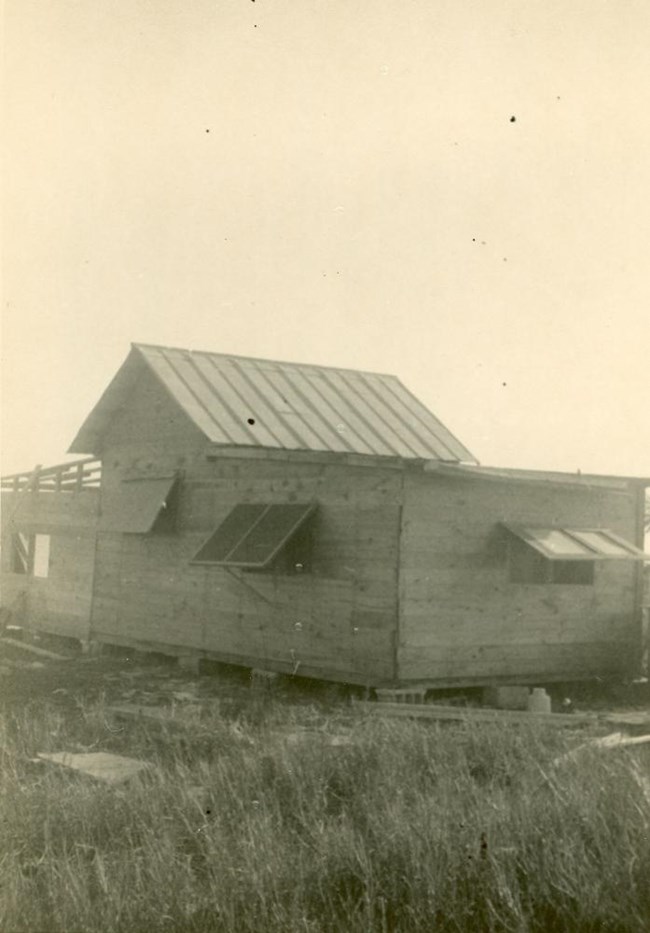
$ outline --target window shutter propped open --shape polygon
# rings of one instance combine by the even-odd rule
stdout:
[[[171,505],[173,495],[178,479],[177,473],[161,477],[147,477],[122,480],[117,491],[107,497],[103,504],[99,527],[103,531],[144,534],[152,531],[157,521]]]

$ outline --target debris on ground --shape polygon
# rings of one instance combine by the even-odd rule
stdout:
[[[158,706],[141,706],[133,704],[120,704],[108,707],[108,712],[119,720],[133,721],[149,725],[178,727],[183,728],[196,724],[197,719],[200,712],[200,706],[191,709],[197,716],[193,719],[182,717],[175,717],[173,708]],[[184,712],[188,711],[188,707],[183,707]]]
[[[294,728],[290,730],[272,730],[271,736],[290,746],[311,745],[317,745],[328,748],[333,748],[353,746],[354,742],[349,733],[331,733],[320,730]]]
[[[601,716],[603,720],[610,724],[628,728],[650,728],[650,711],[646,710],[633,711],[605,713]]]
[[[647,804],[650,806],[650,779],[644,774],[639,766],[638,762],[632,761],[630,772],[641,792]]]
[[[10,669],[21,670],[36,670],[43,669],[47,666],[43,662],[37,661],[28,661],[20,659],[14,659],[4,658],[2,661],[2,665]]]
[[[599,723],[598,714],[575,714],[565,715],[561,713],[520,711],[505,709],[490,709],[475,707],[456,707],[439,705],[432,703],[423,704],[403,702],[394,703],[388,702],[358,702],[353,705],[368,713],[388,716],[436,720],[469,721],[473,720],[495,722],[503,721],[526,722],[537,722],[560,727],[568,727]]]
[[[185,690],[187,691],[172,691],[172,696],[176,701],[181,702],[196,703],[198,698],[196,692],[192,692]]]
[[[1,641],[2,646],[8,646],[32,653],[51,660],[66,661],[71,659],[69,655],[65,655],[46,649],[40,647],[25,641],[21,641],[16,639],[3,637]]]
[[[603,737],[595,738],[578,746],[570,751],[553,760],[552,764],[555,766],[575,759],[584,752],[590,749],[609,749],[642,745],[650,743],[650,735],[634,736],[627,736],[620,732],[616,732]]]
[[[37,760],[48,762],[83,774],[112,785],[123,783],[148,770],[152,767],[151,763],[103,752],[77,753],[63,752],[47,753],[43,752],[37,754]]]

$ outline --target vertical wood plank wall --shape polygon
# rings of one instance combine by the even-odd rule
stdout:
[[[180,469],[182,474],[176,534],[120,534],[99,529],[92,622],[93,638],[116,643],[144,643],[181,651],[185,648],[202,650],[232,662],[362,683],[392,678],[394,670],[394,633],[397,611],[397,559],[402,470],[353,466],[322,458],[320,462],[266,458],[260,450],[208,460],[206,442],[152,379],[144,376],[128,409],[115,418],[103,450],[102,511],[108,511],[117,500],[124,475],[153,475]],[[236,571],[189,564],[202,543],[235,505],[244,502],[307,502],[317,500],[312,572],[294,576]]]
[[[88,636],[91,608],[96,528],[100,492],[93,490],[85,490],[81,492],[52,492],[2,493],[2,536],[1,605],[12,614],[14,622],[28,627],[84,640]],[[12,535],[18,532],[25,534],[46,534],[50,536],[49,571],[46,578],[14,573],[12,569]]]
[[[126,407],[115,413],[104,441],[102,489],[74,493],[27,493],[15,510],[16,493],[2,493],[2,607],[19,608],[33,627],[78,637],[175,651],[196,650],[239,664],[372,685],[384,682],[476,683],[530,676],[544,680],[626,673],[638,663],[640,574],[630,562],[596,562],[594,585],[512,584],[498,529],[499,522],[607,527],[633,541],[639,532],[634,492],[603,487],[445,477],[421,471],[421,465],[384,462],[350,464],[335,455],[268,455],[261,449],[216,451],[151,374],[144,371]],[[203,542],[236,504],[250,502],[290,503],[317,500],[312,572],[294,576],[191,565],[190,561]],[[181,475],[177,528],[174,533],[129,534],[102,529],[102,520],[119,505],[123,478],[158,476],[176,471]],[[43,580],[11,572],[11,536],[14,531],[51,534],[49,577]]]
[[[542,680],[628,672],[638,661],[638,621],[635,617],[635,569],[633,561],[596,561],[594,585],[510,584],[507,562],[496,531],[499,521],[527,524],[607,527],[631,541],[635,540],[635,493],[608,489],[461,478],[457,479],[411,472],[406,477],[401,547],[399,676],[402,681],[428,680],[473,681],[536,675]]]

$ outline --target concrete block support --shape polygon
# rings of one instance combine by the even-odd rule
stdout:
[[[179,669],[186,673],[197,675],[200,673],[200,664],[201,658],[197,655],[179,655],[177,661]]]
[[[427,689],[426,687],[415,686],[410,688],[384,688],[376,690],[377,699],[381,702],[400,703],[408,703],[423,704],[425,700]]]
[[[252,689],[263,691],[269,690],[278,683],[282,675],[278,673],[259,669],[251,669],[250,676],[250,685]]]
[[[483,705],[493,707],[498,709],[521,710],[526,710],[527,708],[529,693],[529,688],[521,685],[501,685],[486,687],[483,691]]]
[[[95,640],[81,641],[81,651],[82,655],[90,657],[98,657],[105,653],[105,647],[103,643]]]

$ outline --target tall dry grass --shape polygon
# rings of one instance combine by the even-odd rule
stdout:
[[[650,929],[650,804],[633,773],[628,752],[593,753],[555,769],[549,762],[568,745],[581,739],[534,727],[446,726],[351,718],[353,743],[332,749],[319,739],[288,744],[277,732],[292,724],[292,713],[267,704],[233,722],[216,715],[181,730],[163,732],[134,725],[116,729],[100,703],[64,715],[37,705],[2,721],[0,924],[1,931],[104,931],[132,933],[227,931],[256,933],[390,931],[581,931],[646,931]],[[143,757],[157,766],[150,776],[116,789],[29,760],[38,750],[97,748]]]

